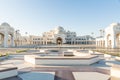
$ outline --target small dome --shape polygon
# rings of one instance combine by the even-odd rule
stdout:
[[[11,26],[7,23],[5,22],[1,24],[1,26],[5,27],[9,27]]]
[[[120,26],[120,23],[113,23],[109,25],[111,26],[110,27]]]
[[[14,28],[9,25],[9,24],[5,22],[1,24],[0,27],[0,28],[4,28],[9,30],[13,30],[14,32]]]

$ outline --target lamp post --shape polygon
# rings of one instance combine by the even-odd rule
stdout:
[[[94,44],[96,49],[96,46],[94,40],[94,32],[91,32],[91,37],[92,35],[91,39],[90,44],[94,46]]]
[[[98,30],[100,31],[100,36],[103,37],[104,36],[104,32],[106,32],[102,29]]]
[[[26,36],[26,45],[28,45],[27,38],[27,34],[29,33],[25,32]]]
[[[92,36],[93,38],[94,36],[94,32],[91,32]]]

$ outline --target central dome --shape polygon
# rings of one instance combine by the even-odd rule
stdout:
[[[60,26],[59,26],[56,28],[55,29],[56,34],[64,33],[64,28]]]
[[[60,26],[59,26],[55,29],[58,30],[64,30],[64,28]]]

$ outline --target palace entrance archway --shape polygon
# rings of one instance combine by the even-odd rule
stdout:
[[[62,43],[62,38],[60,37],[59,36],[56,40],[56,44],[61,45]]]
[[[2,46],[3,47],[8,47],[8,45],[13,46],[14,46],[14,29],[7,23],[2,23],[0,26],[0,43]]]

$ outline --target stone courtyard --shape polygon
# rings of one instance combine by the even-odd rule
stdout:
[[[17,53],[15,54],[16,53],[9,55],[9,57],[8,58],[1,61],[0,60],[0,65],[7,65],[9,66],[10,64],[16,66],[18,69],[18,74],[17,76],[4,79],[1,80],[110,80],[112,80],[110,79],[115,80],[111,78],[110,73],[110,69],[113,64],[115,64],[120,65],[120,62],[115,60],[115,57],[113,56],[109,59],[103,59],[98,62],[88,66],[74,65],[46,65],[48,66],[44,65],[35,65],[28,63],[24,61],[24,55],[30,55],[34,54],[34,50],[29,50],[26,52]],[[99,79],[98,78],[99,76]]]

